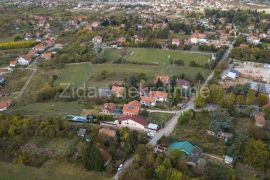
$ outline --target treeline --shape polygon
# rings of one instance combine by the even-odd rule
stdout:
[[[265,49],[253,48],[249,48],[249,47],[247,48],[234,48],[231,53],[230,56],[231,58],[242,61],[251,61],[261,63],[270,63],[270,51]]]
[[[0,50],[13,49],[23,48],[27,48],[35,46],[38,43],[35,41],[17,41],[15,42],[0,42]]]

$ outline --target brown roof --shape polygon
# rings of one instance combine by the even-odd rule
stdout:
[[[127,104],[131,106],[136,106],[140,107],[141,105],[139,101],[135,100],[132,101]]]
[[[12,60],[11,62],[10,60],[10,65],[16,65],[17,64],[17,60]]]
[[[52,57],[52,53],[48,52],[49,53],[45,53],[41,56],[43,56],[43,58],[50,60]]]
[[[155,99],[151,97],[143,96],[141,96],[141,101],[142,101],[146,103],[151,103],[155,102]]]
[[[168,98],[168,93],[161,91],[150,91],[149,96],[153,98]]]
[[[100,129],[99,130],[99,134],[101,135],[110,136],[108,137],[113,137],[113,139],[116,135],[116,131],[108,128],[102,128]]]
[[[100,108],[108,110],[110,112],[112,112],[114,109],[115,111],[116,105],[117,104],[111,103],[106,103]]]
[[[118,122],[119,121],[131,120],[138,123],[139,124],[144,125],[142,126],[147,126],[147,124],[148,124],[146,120],[139,116],[120,116],[122,117],[118,118]]]
[[[114,94],[118,94],[123,95],[125,90],[125,88],[123,87],[113,85],[112,88],[112,93]]]
[[[10,106],[12,102],[11,100],[3,100],[5,101],[1,101],[0,104],[0,109],[2,109],[10,107]]]
[[[169,82],[169,76],[165,76],[157,75],[155,81],[156,83],[159,79],[163,84],[168,84]]]

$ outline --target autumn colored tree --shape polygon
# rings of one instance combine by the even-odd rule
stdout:
[[[246,163],[249,165],[264,169],[267,164],[267,160],[269,159],[269,153],[266,144],[259,140],[252,139],[250,140],[249,140],[245,147],[244,154],[244,163]]]

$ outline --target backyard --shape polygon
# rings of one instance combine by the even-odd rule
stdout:
[[[149,114],[146,119],[150,124],[150,122],[153,123],[157,124],[161,126],[162,126],[166,124],[172,116],[172,114],[166,113],[149,113]]]

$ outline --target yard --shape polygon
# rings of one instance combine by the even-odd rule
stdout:
[[[152,123],[158,124],[158,125],[162,126],[166,124],[172,116],[172,114],[164,113],[149,113],[148,117],[146,118],[147,122]]]
[[[106,49],[104,53],[104,58],[108,61],[113,61],[117,60],[122,57],[125,61],[126,62],[136,63],[155,64],[166,65],[170,64],[172,60],[183,60],[185,64],[185,66],[189,66],[190,61],[194,61],[193,60],[197,63],[201,65],[207,64],[209,63],[209,59],[211,59],[211,54],[209,53],[204,53],[188,51],[174,50],[162,50],[158,49],[140,48],[123,48],[119,49]]]
[[[143,65],[125,64],[92,64],[75,64],[67,65],[63,68],[56,71],[58,78],[55,83],[56,85],[60,85],[63,83],[70,83],[76,86],[83,86],[85,82],[85,84],[89,86],[105,86],[119,81],[128,79],[129,76],[141,73],[145,73],[148,77],[148,79],[153,79],[157,75],[179,75],[183,73],[192,80],[194,80],[197,73],[200,72],[206,77],[208,70],[200,68],[195,67],[191,67],[187,68],[182,66],[167,65],[165,66],[151,65],[147,65],[141,66]],[[99,77],[102,72],[106,72],[106,79],[96,79],[94,78]]]
[[[173,132],[172,137],[177,140],[187,140],[203,149],[203,151],[207,153],[219,155],[223,155],[225,150],[225,146],[224,141],[213,136],[210,136],[206,134],[206,130],[209,130],[210,122],[210,116],[211,115],[206,112],[204,113],[196,113],[195,118],[189,121],[188,123],[180,125],[177,125],[176,129]]]

